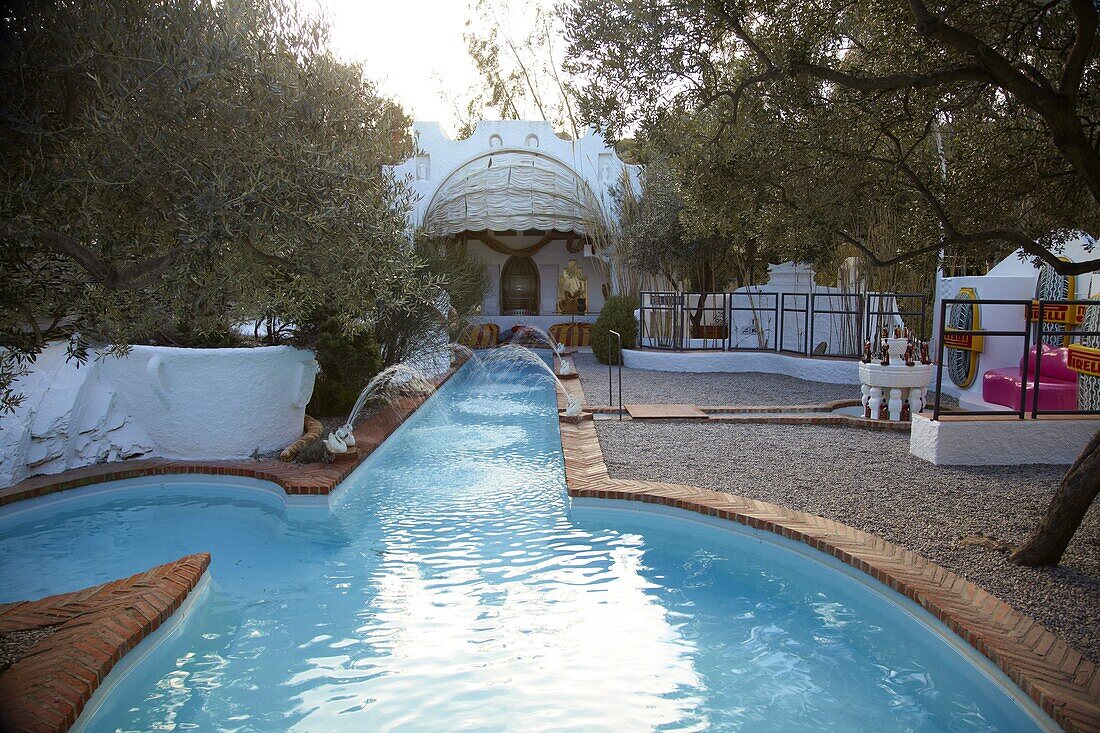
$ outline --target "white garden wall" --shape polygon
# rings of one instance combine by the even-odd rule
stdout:
[[[64,344],[48,346],[31,371],[19,380],[15,390],[25,395],[25,402],[12,414],[0,416],[0,485],[8,485],[34,474],[53,473],[94,463],[140,457],[207,459],[241,458],[282,448],[300,436],[317,369],[312,353],[285,346],[245,349],[191,349],[137,346],[124,359],[106,355],[81,366],[67,359]]]
[[[806,380],[828,383],[853,385],[853,400],[859,397],[859,361],[795,356],[774,352],[670,351],[652,349],[640,350],[623,349],[623,363],[629,368],[673,372],[753,372],[784,375]]]

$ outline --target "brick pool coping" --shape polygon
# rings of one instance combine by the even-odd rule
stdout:
[[[614,479],[609,476],[593,421],[560,425],[568,492],[571,497],[636,501],[673,507],[769,531],[806,544],[828,554],[869,575],[922,606],[983,655],[991,660],[1067,732],[1100,731],[1100,677],[1097,667],[1047,629],[983,589],[912,552],[863,531],[829,519],[730,494],[683,485],[651,481]]]
[[[156,629],[176,611],[199,582],[209,565],[209,554],[196,554],[117,580],[70,593],[0,605],[0,633],[55,627],[52,633],[31,647],[28,652],[0,675],[0,729],[14,733],[62,733],[72,726],[95,690],[122,657]]]

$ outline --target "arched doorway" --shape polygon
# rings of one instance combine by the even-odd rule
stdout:
[[[512,256],[507,261],[501,271],[500,290],[500,300],[501,314],[514,316],[539,315],[539,279],[538,268],[529,256]]]

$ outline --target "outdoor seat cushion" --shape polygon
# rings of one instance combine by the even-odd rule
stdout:
[[[1041,377],[1039,381],[1038,400],[1038,409],[1058,411],[1077,409],[1077,373],[1067,367],[1068,348],[1044,346],[1040,362]],[[1020,410],[1022,369],[1022,360],[1021,367],[1008,367],[990,370],[983,375],[982,396],[986,402],[1005,406],[1015,410]],[[1029,354],[1027,386],[1024,409],[1031,409],[1034,396],[1035,348]]]
[[[573,323],[561,323],[552,325],[548,331],[551,338],[557,343],[563,344],[567,347],[589,347],[591,343],[591,324],[586,322],[577,322]]]
[[[473,349],[490,348],[494,347],[498,344],[500,330],[498,325],[494,323],[474,324],[466,331],[461,340],[461,344]]]

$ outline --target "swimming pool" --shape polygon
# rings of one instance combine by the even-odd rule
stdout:
[[[140,480],[63,494],[0,513],[0,602],[64,592],[127,575],[193,552],[211,551],[211,586],[189,611],[182,631],[152,651],[80,720],[86,730],[384,731],[807,730],[1036,730],[1050,721],[1031,718],[1032,706],[957,641],[937,634],[935,621],[819,553],[752,531],[651,509],[566,499],[553,391],[548,376],[530,367],[487,376],[467,367],[454,377],[345,482],[329,506],[288,506],[283,497],[252,482],[197,477]]]

